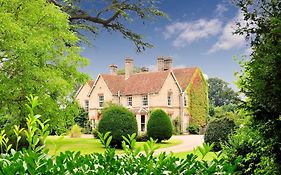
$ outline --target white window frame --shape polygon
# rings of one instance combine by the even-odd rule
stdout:
[[[89,100],[85,100],[85,111],[87,111],[88,113],[89,109]]]
[[[143,95],[142,98],[142,105],[144,106],[148,106],[149,102],[149,101],[148,97],[149,99],[148,95]]]
[[[98,102],[99,108],[102,108],[104,103],[104,95],[102,94],[103,95],[98,95]],[[101,99],[101,97],[102,97],[102,98]]]
[[[133,97],[131,96],[127,96],[127,106],[131,107],[133,104]]]

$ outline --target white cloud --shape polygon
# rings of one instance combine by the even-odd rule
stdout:
[[[215,12],[217,16],[222,16],[224,12],[228,11],[228,7],[227,9],[226,6],[222,4],[218,4],[217,3]]]
[[[206,38],[216,35],[221,32],[222,26],[222,22],[218,19],[214,19],[208,20],[204,19],[200,19],[195,21],[189,22],[178,22],[170,25],[166,27],[166,29],[164,33],[164,35],[166,39],[176,36],[175,40],[173,42],[173,46],[178,47],[182,47],[195,41]]]
[[[208,53],[212,53],[221,50],[228,50],[232,48],[240,48],[245,46],[245,40],[244,36],[235,34],[233,34],[236,21],[242,21],[243,19],[243,14],[239,11],[238,15],[233,19],[227,23],[223,29],[222,35],[221,35],[216,43],[209,49]]]

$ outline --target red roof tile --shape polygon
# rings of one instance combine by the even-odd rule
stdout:
[[[125,76],[123,75],[119,75],[101,74],[101,76],[107,85],[110,91],[115,95],[119,92],[123,95],[132,95],[141,94],[154,93],[158,93],[162,87],[170,71],[162,71],[158,72],[145,72],[137,73],[132,75],[127,79],[125,81]],[[196,69],[197,68],[184,68],[180,69],[176,69],[172,70],[181,88],[184,89],[187,87]]]
[[[94,80],[90,80],[87,82],[90,87],[92,88],[94,84]]]
[[[191,79],[195,72],[197,68],[195,67],[191,67],[193,68],[186,68],[174,69],[173,72],[182,90],[185,90],[189,84]]]

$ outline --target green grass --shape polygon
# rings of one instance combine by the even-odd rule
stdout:
[[[196,158],[201,160],[202,159],[202,155],[199,150],[197,150],[193,151],[183,152],[173,153],[174,156],[181,158],[186,158],[186,155],[189,154],[193,153],[194,154],[198,156],[198,157]],[[209,152],[209,154],[208,152],[204,158],[204,160],[209,161],[213,160],[216,156],[216,153],[214,152]]]
[[[52,136],[48,136],[46,143],[47,148],[49,148],[49,154],[52,155],[59,154],[59,152],[72,151],[80,151],[82,155],[83,154],[98,153],[102,153],[106,150],[105,149],[98,139],[90,138],[72,138],[66,137]],[[159,146],[159,148],[163,148],[177,145],[182,143],[182,141],[175,139],[171,139],[164,142],[155,144]],[[143,146],[145,142],[137,142],[137,146],[135,147],[143,147]],[[122,150],[118,150],[115,152],[119,153],[122,153]]]

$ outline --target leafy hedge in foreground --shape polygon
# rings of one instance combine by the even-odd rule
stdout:
[[[169,174],[173,175],[180,174],[213,174],[217,173],[224,174],[232,174],[236,167],[237,161],[232,163],[228,162],[223,158],[219,159],[214,159],[211,163],[204,160],[197,160],[195,155],[190,154],[184,159],[180,159],[176,157],[167,155],[163,153],[156,157],[144,154],[138,154],[136,157],[132,152],[124,155],[116,155],[114,149],[108,149],[105,154],[98,153],[86,155],[80,155],[80,153],[68,152],[62,153],[54,159],[43,153],[35,152],[31,150],[25,150],[17,152],[13,151],[9,154],[2,154],[0,161],[0,174],[6,175],[23,174],[82,174],[149,174]]]

